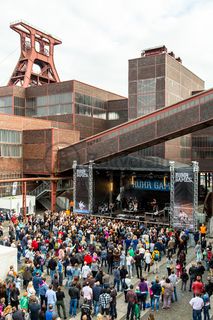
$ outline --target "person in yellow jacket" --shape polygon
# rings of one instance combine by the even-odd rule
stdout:
[[[154,273],[159,273],[159,268],[160,252],[156,249],[155,249],[152,254],[152,258],[154,267]]]

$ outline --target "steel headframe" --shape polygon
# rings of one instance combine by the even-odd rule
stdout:
[[[11,23],[10,28],[19,33],[20,37],[21,51],[19,59],[17,64],[8,83],[8,86],[18,85],[25,88],[30,86],[43,85],[43,84],[59,82],[59,77],[55,67],[54,60],[54,46],[63,43],[59,39],[34,27],[27,23],[22,21]],[[38,68],[35,71],[35,65]]]

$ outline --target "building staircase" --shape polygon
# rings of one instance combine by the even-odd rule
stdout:
[[[51,206],[50,196],[51,190],[51,182],[49,181],[44,181],[40,184],[37,187],[28,193],[30,194],[28,195],[35,196],[36,201],[38,201],[45,209],[50,210]],[[72,181],[68,180],[70,181],[59,180],[57,183],[57,192],[56,196],[58,197],[64,192],[72,189]],[[64,210],[63,202],[59,199],[57,197],[56,202],[57,200],[56,210],[59,211]]]

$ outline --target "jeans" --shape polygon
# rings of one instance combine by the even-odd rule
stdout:
[[[132,265],[127,265],[127,269],[129,277],[132,277],[133,274],[132,269]]]
[[[67,278],[66,287],[70,287],[70,285],[72,281],[73,278],[72,275],[67,275]]]
[[[194,310],[193,308],[193,320],[202,320],[202,310]]]
[[[187,282],[183,282],[182,280],[181,289],[182,290],[186,291],[186,288]]]
[[[17,251],[17,257],[19,264],[21,261],[20,262],[21,257],[21,251]]]
[[[145,267],[144,271],[146,272],[146,269],[148,273],[150,270],[150,264],[145,263]]]
[[[111,262],[109,263],[108,261],[108,274],[112,274],[113,262]]]
[[[114,286],[116,287],[117,291],[118,293],[120,289],[120,280],[118,279],[114,279]]]
[[[125,278],[122,278],[121,281],[121,291],[124,291],[125,282]]]
[[[70,311],[69,312],[70,316],[76,316],[77,304],[77,298],[73,299],[71,299],[70,302]]]
[[[51,270],[50,268],[50,274],[51,280],[53,280],[54,276],[56,272],[55,270]]]
[[[62,272],[58,273],[59,275],[59,285],[62,286],[63,284],[63,273]]]
[[[99,312],[99,304],[100,306],[99,301],[95,301],[94,299],[93,303],[94,309],[94,313],[96,317]]]
[[[204,316],[204,320],[210,320],[210,317],[209,312],[210,306],[208,305],[206,306],[204,306],[203,309]]]
[[[156,305],[156,311],[160,310],[159,309],[159,302],[160,296],[153,295],[155,296],[153,297],[151,307],[152,311],[154,311],[155,303]]]
[[[177,298],[177,291],[175,286],[174,289],[172,300],[175,301],[179,300]]]
[[[110,305],[110,315],[112,320],[116,318],[117,318],[117,313],[116,304],[112,303]]]

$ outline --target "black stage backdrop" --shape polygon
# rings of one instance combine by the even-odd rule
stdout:
[[[74,212],[81,213],[89,213],[89,167],[81,166],[77,166],[76,171],[76,203],[75,201],[76,207],[74,208]]]
[[[175,168],[174,173],[174,209],[173,226],[177,228],[183,228],[194,229],[194,180],[193,167],[189,168]]]

